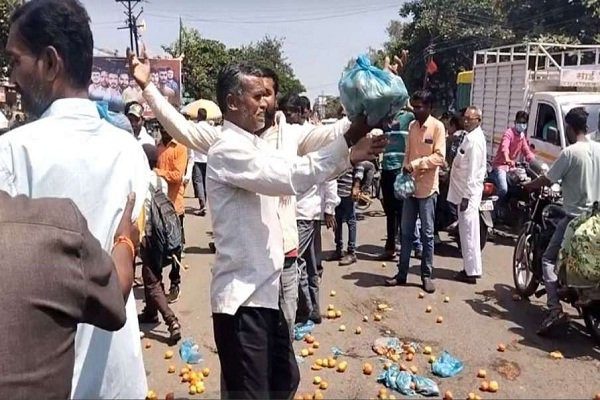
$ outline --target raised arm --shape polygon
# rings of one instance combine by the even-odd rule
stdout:
[[[211,146],[218,138],[219,130],[207,123],[199,124],[189,121],[175,109],[161,93],[157,87],[150,81],[150,69],[149,60],[142,53],[142,60],[138,59],[131,51],[128,51],[128,57],[130,73],[143,90],[143,96],[154,113],[156,117],[166,130],[174,139],[188,147],[206,154]]]

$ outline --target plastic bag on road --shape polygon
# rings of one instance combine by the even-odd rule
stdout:
[[[384,384],[388,388],[395,390],[403,394],[403,395],[412,396],[416,395],[416,393],[411,387],[412,379],[412,375],[408,372],[404,371],[400,371],[397,364],[393,364],[386,370],[379,375],[377,381]]]
[[[394,185],[394,193],[395,197],[399,200],[403,200],[413,195],[416,189],[414,178],[409,174],[400,173],[396,178]]]
[[[193,339],[189,338],[184,340],[180,346],[179,352],[181,359],[187,364],[197,364],[204,360],[203,359],[199,351],[199,346],[195,343]]]
[[[418,394],[425,396],[439,396],[439,386],[432,380],[423,376],[413,375],[406,371],[400,371],[397,364],[393,364],[385,371],[378,376],[378,382],[382,383],[389,388],[397,391],[404,395],[411,396]],[[414,389],[410,388],[412,383],[414,383]]]
[[[306,335],[311,333],[314,329],[315,325],[313,321],[312,320],[308,320],[305,324],[296,324],[294,328],[294,339],[297,341],[303,340]]]
[[[423,376],[413,375],[412,377],[412,381],[415,385],[415,391],[423,396],[427,396],[436,397],[440,394],[438,385],[432,380]]]
[[[442,377],[452,377],[456,375],[462,371],[464,367],[463,362],[452,356],[447,351],[443,351],[441,354],[432,365],[432,373],[437,376]]]
[[[339,83],[340,100],[345,109],[350,120],[354,120],[357,116],[366,115],[369,126],[374,126],[383,119],[394,115],[405,106],[408,99],[408,93],[404,83],[400,77],[372,65],[368,55],[360,55],[354,65],[344,72]]]

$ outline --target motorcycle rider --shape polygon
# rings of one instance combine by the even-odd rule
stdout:
[[[515,118],[514,126],[506,130],[502,137],[500,145],[492,164],[493,169],[490,176],[496,185],[498,197],[498,211],[504,210],[502,206],[505,203],[508,190],[507,173],[510,168],[514,167],[519,157],[524,156],[526,161],[530,162],[536,158],[529,146],[526,135],[528,117],[528,113],[524,111],[518,111]],[[501,214],[500,217],[505,217]]]
[[[524,185],[525,190],[535,190],[561,181],[563,201],[563,206],[566,216],[559,222],[553,235],[542,257],[543,278],[547,294],[547,305],[549,313],[542,323],[537,334],[545,334],[553,327],[566,322],[568,318],[567,314],[563,312],[558,291],[558,279],[555,268],[565,231],[570,221],[581,213],[590,209],[595,201],[600,201],[600,147],[600,143],[593,141],[587,133],[587,123],[588,113],[580,106],[569,111],[565,117],[566,135],[570,145],[562,150],[558,158],[546,174]]]
[[[464,269],[455,275],[455,280],[471,284],[476,284],[476,280],[482,276],[482,266],[480,242],[480,228],[479,207],[482,197],[484,180],[486,172],[486,139],[481,127],[482,112],[479,108],[472,106],[466,109],[464,116],[464,123],[466,134],[454,158],[450,174],[450,183],[447,201],[458,206],[458,221]]]

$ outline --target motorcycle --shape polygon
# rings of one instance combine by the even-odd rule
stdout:
[[[542,257],[558,224],[566,214],[560,202],[560,188],[557,184],[551,187],[545,187],[536,193],[532,193],[524,209],[529,214],[529,219],[525,224],[517,240],[513,255],[513,279],[516,290],[521,297],[528,298],[534,294],[538,298],[545,294],[545,289],[537,290],[543,282]],[[559,273],[559,294],[562,300],[573,305],[583,318],[588,331],[595,340],[600,343],[600,288],[577,288],[569,287]]]
[[[515,229],[520,229],[527,221],[529,216],[525,211],[524,206],[529,202],[529,195],[522,187],[522,185],[538,177],[548,170],[548,166],[544,163],[535,160],[530,163],[519,162],[507,172],[508,191],[504,202],[497,202],[496,205],[498,212],[493,213],[494,221],[497,226],[499,223],[498,218],[498,214],[504,215],[504,223]],[[493,193],[496,194],[496,189],[495,182],[492,178],[488,177],[485,182],[494,186]]]

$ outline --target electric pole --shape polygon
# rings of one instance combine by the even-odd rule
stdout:
[[[138,31],[139,26],[137,21],[143,11],[143,7],[135,16],[134,12],[139,3],[144,0],[115,0],[116,2],[124,5],[126,9],[124,13],[127,18],[125,22],[126,26],[117,28],[120,29],[129,29],[130,35],[130,49],[135,52],[136,55],[139,56]]]

